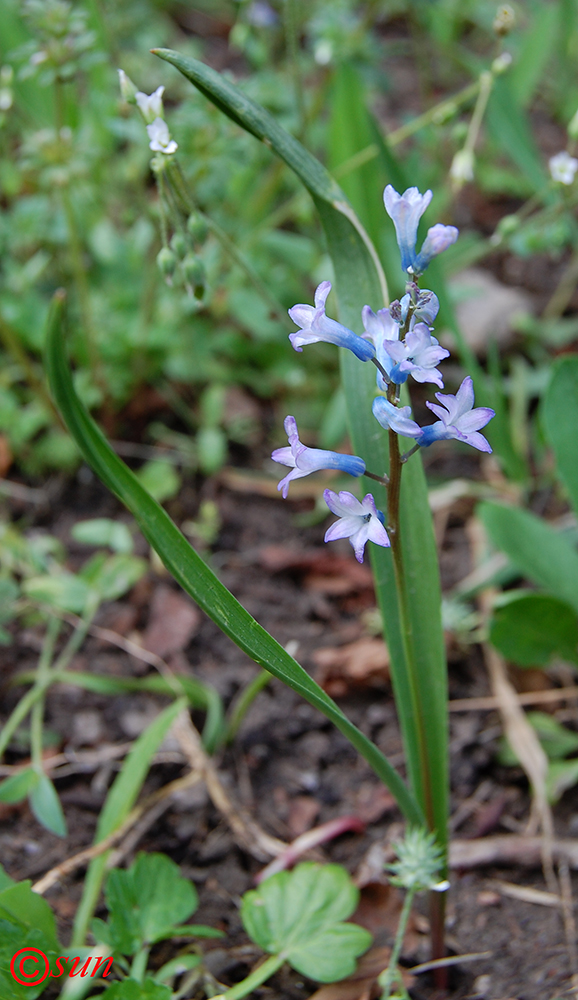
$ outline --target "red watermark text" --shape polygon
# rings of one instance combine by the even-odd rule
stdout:
[[[58,978],[64,976],[74,977],[79,975],[83,977],[87,976],[94,977],[103,962],[105,966],[100,974],[105,978],[108,974],[113,963],[112,956],[105,958],[101,956],[89,956],[79,970],[78,967],[81,961],[79,957],[60,956],[56,958],[56,967],[58,971],[51,971],[49,960],[43,952],[35,948],[30,947],[21,949],[13,956],[10,966],[10,971],[14,979],[22,985],[33,986],[40,984],[48,977]],[[72,960],[72,964],[69,969],[65,965]]]

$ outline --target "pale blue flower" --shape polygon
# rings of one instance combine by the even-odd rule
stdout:
[[[440,418],[437,422],[422,429],[420,445],[427,447],[437,440],[448,439],[455,439],[465,442],[483,452],[491,453],[491,446],[484,436],[478,432],[495,416],[495,411],[487,407],[473,408],[474,400],[473,380],[468,376],[463,381],[456,395],[436,393],[436,397],[442,405],[425,402],[429,409]]]
[[[399,325],[393,318],[389,309],[385,308],[374,313],[369,306],[365,305],[362,310],[362,319],[365,331],[365,337],[372,342],[375,348],[375,357],[385,371],[389,375],[394,363],[387,351],[385,346],[387,341],[397,341],[399,337]],[[377,387],[384,391],[388,387],[379,369],[377,375]]]
[[[457,228],[453,226],[448,226],[438,223],[429,229],[421,249],[414,262],[413,268],[414,272],[421,274],[428,266],[433,258],[441,253],[445,250],[457,240],[459,233]]]
[[[365,471],[365,463],[360,457],[307,447],[300,442],[296,422],[294,416],[286,416],[284,426],[289,442],[289,447],[285,447],[274,450],[271,457],[275,461],[288,467],[292,470],[279,483],[277,488],[281,491],[285,499],[288,494],[289,485],[292,480],[304,477],[313,472],[330,469],[338,469],[356,477],[363,475]]]
[[[416,244],[419,221],[431,202],[432,194],[430,189],[422,195],[416,187],[408,188],[401,196],[391,185],[387,185],[384,191],[384,203],[387,212],[394,223],[397,240],[401,255],[402,270],[411,273],[421,274],[427,267],[433,258],[456,241],[458,234],[456,227],[438,224],[430,228],[419,254],[416,254]]]
[[[340,518],[327,530],[324,541],[327,542],[343,538],[348,538],[354,550],[356,558],[359,563],[363,562],[365,544],[369,540],[380,546],[387,547],[391,544],[383,523],[383,514],[376,509],[375,501],[372,494],[366,494],[361,502],[351,492],[343,491],[336,493],[326,488],[323,493],[325,501],[329,509]]]
[[[418,323],[407,333],[404,341],[389,341],[384,344],[385,350],[394,364],[389,373],[391,380],[397,384],[402,384],[406,381],[409,373],[418,383],[433,382],[443,388],[443,378],[436,366],[445,358],[449,356],[449,351],[439,346],[439,342],[431,334],[429,327],[424,323]]]
[[[375,351],[372,345],[366,340],[336,321],[327,317],[325,311],[325,303],[331,289],[330,281],[324,281],[318,287],[315,293],[315,307],[304,304],[297,304],[289,310],[289,315],[295,324],[300,327],[299,331],[288,336],[295,351],[301,351],[303,346],[321,341],[331,343],[350,350],[362,361],[367,361],[374,357]]]
[[[439,299],[432,290],[422,289],[419,293],[416,305],[415,305],[413,314],[416,320],[424,322],[429,326],[433,325],[439,311]]]
[[[422,196],[417,187],[408,188],[401,196],[391,185],[386,185],[383,197],[386,210],[395,225],[397,240],[401,255],[402,271],[413,271],[416,256],[415,251],[419,221],[429,205],[433,196],[432,191],[428,190]]]
[[[380,424],[384,429],[390,429],[403,436],[420,440],[422,433],[422,429],[411,417],[411,410],[410,406],[398,407],[384,397],[380,396],[374,399],[372,406],[372,410],[375,417]]]

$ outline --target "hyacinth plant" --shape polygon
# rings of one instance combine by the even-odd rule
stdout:
[[[348,537],[360,562],[368,543],[391,662],[391,673],[406,757],[407,780],[275,639],[246,612],[111,448],[75,393],[64,349],[64,293],[57,293],[49,322],[47,342],[47,371],[53,398],[88,463],[134,515],[142,531],[178,583],[240,648],[262,667],[297,691],[336,725],[390,789],[410,827],[427,829],[439,847],[440,877],[445,878],[448,802],[447,727],[447,686],[438,562],[420,449],[452,437],[487,452],[491,449],[480,431],[493,414],[487,408],[473,408],[472,380],[466,377],[456,395],[437,393],[437,403],[428,404],[437,420],[422,428],[412,418],[406,389],[409,379],[444,387],[438,365],[448,354],[431,333],[438,307],[435,294],[419,287],[418,280],[432,258],[456,240],[457,229],[439,224],[430,228],[419,252],[416,248],[418,224],[432,197],[411,188],[401,195],[387,184],[384,204],[395,225],[407,287],[401,300],[390,303],[384,274],[377,252],[342,190],[319,162],[265,110],[246,97],[232,82],[203,63],[170,50],[154,50],[156,54],[176,67],[207,99],[282,159],[310,192],[322,222],[334,270],[340,322],[327,317],[325,306],[331,285],[324,281],[316,291],[314,306],[296,304],[289,313],[298,329],[290,335],[295,351],[319,340],[338,345],[354,456],[307,447],[300,440],[294,417],[285,420],[288,445],[275,451],[272,458],[290,470],[278,484],[285,497],[293,480],[322,469],[339,469],[373,487],[361,500],[349,491],[325,491],[326,504],[337,519],[327,531],[326,541]],[[162,87],[149,96],[138,90],[121,72],[121,86],[126,98],[138,106],[147,129],[153,170],[179,218],[174,220],[174,229],[183,228],[196,206],[178,159],[178,146],[163,118]],[[431,892],[432,956],[443,956],[444,893]],[[97,899],[102,872],[90,871],[75,934],[79,942]],[[353,332],[361,314],[364,333]]]

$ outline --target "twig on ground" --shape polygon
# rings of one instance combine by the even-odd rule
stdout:
[[[455,870],[466,870],[479,867],[501,864],[528,867],[540,867],[542,852],[542,838],[538,836],[530,836],[523,834],[506,834],[470,839],[455,839],[450,842],[449,861],[450,867]],[[578,870],[578,840],[573,838],[552,840],[552,853],[554,861],[564,860],[572,870]]]
[[[526,886],[520,886],[516,884],[499,880],[491,880],[491,887],[501,894],[521,901],[543,906],[559,908],[561,905],[561,900],[558,894],[547,892]]]
[[[174,726],[173,732],[194,771],[199,773],[205,781],[208,793],[214,805],[225,819],[239,844],[257,860],[264,862],[285,852],[289,845],[283,841],[266,833],[232,798],[223,785],[213,762],[203,749],[200,735],[194,726],[187,711],[181,713]]]
[[[551,703],[568,700],[578,699],[578,684],[572,686],[520,693],[516,693],[518,703],[523,706]],[[494,710],[499,708],[499,699],[493,695],[460,699],[456,699],[449,702],[449,712],[456,712]]]
[[[65,860],[50,870],[32,886],[32,890],[39,894],[43,894],[65,876],[86,865],[92,860],[108,850],[128,833],[131,829],[146,813],[157,808],[158,803],[170,798],[173,794],[197,784],[202,778],[198,772],[192,771],[187,775],[170,783],[149,796],[138,805],[133,808],[122,825],[106,838]]]

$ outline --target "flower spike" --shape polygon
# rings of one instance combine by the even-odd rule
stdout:
[[[274,450],[271,457],[276,462],[289,467],[291,471],[280,481],[277,488],[282,492],[283,498],[287,498],[290,481],[304,477],[313,472],[330,469],[338,469],[356,477],[363,475],[365,471],[365,463],[360,457],[319,449],[309,448],[300,442],[296,422],[294,416],[286,416],[284,423],[284,427],[288,437],[289,447],[285,447]]]
[[[327,342],[351,350],[361,361],[368,361],[375,356],[375,348],[366,340],[336,321],[326,316],[325,309],[325,304],[331,288],[330,281],[324,281],[318,287],[315,293],[315,307],[305,304],[298,304],[289,309],[289,315],[300,330],[288,336],[294,349],[300,352],[305,345],[318,342]]]
[[[372,494],[366,494],[361,502],[354,495],[346,491],[336,492],[327,489],[323,492],[325,501],[329,509],[340,518],[330,526],[325,535],[325,542],[347,537],[354,550],[356,558],[359,563],[363,562],[365,544],[369,540],[380,546],[389,547],[390,541],[383,523],[383,514],[376,509],[375,501]]]

